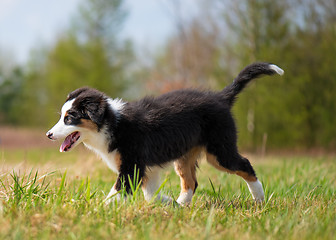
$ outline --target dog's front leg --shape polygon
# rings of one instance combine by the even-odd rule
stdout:
[[[195,148],[191,150],[186,154],[180,158],[175,161],[174,164],[176,173],[180,176],[181,188],[181,192],[176,202],[183,206],[188,205],[189,205],[192,200],[193,195],[196,189],[198,184],[196,178],[196,169],[197,161],[200,156],[202,149],[200,148]]]
[[[108,205],[116,201],[119,202],[120,202],[120,201],[122,197],[120,192],[121,188],[119,191],[117,187],[118,183],[118,180],[117,180],[114,185],[111,189],[109,193],[106,197],[104,201],[105,204]]]
[[[128,179],[128,175],[127,175],[120,173],[119,173],[118,177],[114,185],[111,189],[104,201],[106,205],[110,205],[109,204],[114,202],[115,201],[120,202],[121,199],[127,197],[124,195],[130,192],[130,187]]]
[[[110,204],[111,202],[115,201],[119,202],[121,199],[125,198],[127,194],[134,194],[132,190],[136,189],[139,184],[141,184],[142,179],[143,171],[138,171],[137,175],[134,176],[135,171],[131,169],[126,173],[122,172],[119,173],[117,180],[104,201],[106,204]]]

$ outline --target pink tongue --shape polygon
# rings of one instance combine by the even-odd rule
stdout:
[[[64,152],[66,148],[70,147],[72,143],[71,144],[72,134],[71,134],[67,136],[62,144],[60,148],[60,152]]]

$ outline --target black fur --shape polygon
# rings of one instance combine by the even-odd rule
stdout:
[[[101,130],[104,125],[109,137],[108,151],[118,150],[121,156],[122,163],[120,169],[116,189],[120,191],[124,179],[126,190],[129,191],[128,175],[133,179],[135,165],[139,171],[140,179],[144,176],[146,167],[161,165],[179,158],[196,146],[204,146],[207,152],[217,157],[218,164],[231,171],[242,171],[254,177],[255,173],[248,160],[240,155],[237,148],[237,133],[233,118],[230,111],[238,93],[244,88],[249,81],[263,74],[271,75],[276,73],[268,63],[255,63],[245,68],[230,85],[219,92],[192,90],[180,90],[167,93],[158,97],[146,97],[138,101],[126,103],[118,114],[109,107],[106,95],[96,90],[88,88],[78,89],[68,95],[68,100],[76,98],[74,105],[83,112],[83,116],[90,118]]]
[[[229,105],[232,106],[235,100],[238,93],[242,91],[245,86],[253,79],[259,77],[264,74],[268,75],[272,75],[276,73],[274,70],[270,69],[270,64],[268,63],[254,63],[244,68],[234,80],[232,84],[225,87],[223,91],[222,91]]]
[[[105,94],[95,89],[84,87],[76,90],[72,92],[68,95],[67,101],[74,99],[73,108],[81,118],[85,119],[89,119],[93,121],[97,126],[99,131],[103,126],[107,125],[111,127],[110,125],[114,125],[116,122],[116,117],[107,107],[107,98]]]

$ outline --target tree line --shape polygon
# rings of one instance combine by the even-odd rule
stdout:
[[[332,0],[289,0],[279,1],[257,0],[253,1],[199,0],[194,2],[200,10],[187,19],[178,15],[179,1],[172,1],[168,7],[173,13],[176,30],[167,41],[164,47],[152,56],[152,64],[146,65],[142,59],[136,55],[131,41],[122,39],[120,33],[128,14],[123,0],[83,0],[69,27],[52,46],[35,48],[30,59],[26,65],[5,69],[0,59],[0,124],[10,124],[46,127],[53,123],[67,93],[75,88],[86,85],[98,88],[112,97],[124,97],[131,99],[145,93],[154,95],[183,87],[195,87],[220,90],[230,83],[242,68],[248,64],[257,61],[265,61],[275,63],[285,70],[285,76],[259,79],[253,83],[241,94],[233,110],[239,129],[239,145],[246,149],[254,150],[265,144],[273,148],[307,148],[320,147],[331,149],[336,146],[336,130],[334,122],[336,95],[335,67],[336,45],[336,2]]]

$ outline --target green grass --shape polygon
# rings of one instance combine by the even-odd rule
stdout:
[[[198,174],[199,185],[190,207],[166,206],[155,202],[149,203],[145,202],[141,192],[134,185],[135,197],[130,197],[124,202],[106,207],[103,201],[117,177],[92,155],[81,149],[68,154],[59,153],[55,150],[11,152],[3,151],[0,159],[2,164],[0,179],[0,239],[169,239],[316,239],[336,239],[336,163],[336,158],[288,157],[267,158],[261,161],[251,160],[265,188],[266,200],[263,205],[256,205],[252,200],[246,184],[239,177],[220,172],[202,162]],[[162,190],[176,199],[179,193],[179,179],[171,168],[162,178],[167,180]]]

